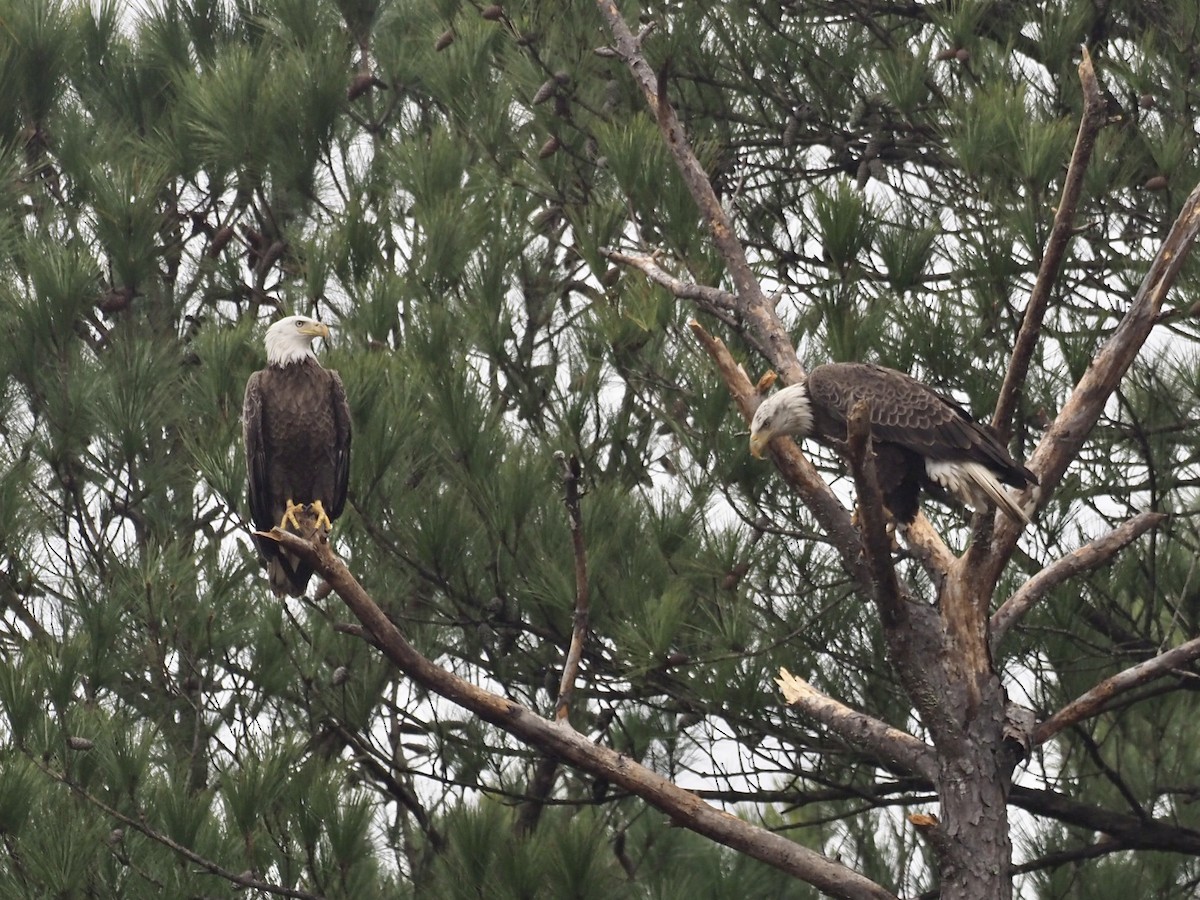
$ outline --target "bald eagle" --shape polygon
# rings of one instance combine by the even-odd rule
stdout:
[[[1033,472],[1016,462],[988,428],[976,422],[959,404],[902,372],[871,364],[835,363],[815,367],[803,382],[783,388],[760,404],[751,423],[750,452],[758,458],[774,435],[809,437],[835,448],[845,443],[848,413],[858,400],[868,400],[876,470],[885,505],[898,521],[908,524],[916,517],[920,487],[940,488],[978,511],[993,503],[1014,519],[1028,525],[1029,516],[1002,485],[1024,490],[1038,482]]]
[[[351,428],[345,389],[337,372],[320,367],[311,345],[317,337],[329,338],[329,327],[305,316],[289,316],[272,323],[265,336],[268,366],[252,374],[246,385],[243,413],[244,440],[248,474],[248,498],[255,529],[265,532],[276,526],[312,539],[318,529],[331,530],[333,520],[341,514],[346,501]],[[303,596],[313,569],[279,547],[278,543],[256,534],[254,541],[267,567],[270,584],[276,595]]]

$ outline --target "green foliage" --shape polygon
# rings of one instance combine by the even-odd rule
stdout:
[[[604,258],[603,247],[650,253],[683,281],[733,288],[653,117],[588,4],[285,0],[172,0],[129,11],[122,4],[0,0],[0,402],[0,896],[211,896],[231,886],[155,837],[166,837],[223,869],[325,897],[814,897],[813,889],[670,824],[617,789],[560,766],[547,793],[530,748],[413,686],[352,630],[337,598],[280,602],[270,595],[248,537],[240,406],[246,377],[263,363],[263,326],[282,311],[314,312],[336,329],[320,358],[344,377],[355,427],[349,506],[334,532],[334,546],[413,644],[440,664],[547,714],[554,706],[578,588],[556,451],[580,459],[591,627],[571,720],[580,731],[912,897],[934,888],[932,868],[902,811],[929,797],[780,707],[772,682],[783,665],[855,708],[919,734],[869,605],[852,591],[821,530],[772,468],[747,458],[743,425],[686,323],[698,315],[756,378],[765,366],[734,320],[715,318]],[[622,13],[656,23],[642,46],[698,157],[808,363],[863,358],[914,371],[984,415],[994,404],[1051,226],[1081,109],[1076,48],[1087,40],[1113,107],[1086,176],[1078,225],[1014,424],[1014,447],[1026,457],[1122,313],[1197,170],[1193,2],[1071,2],[997,12],[995,4],[645,4]],[[1174,513],[1170,524],[1124,550],[1117,564],[1053,591],[996,654],[1014,697],[1046,714],[1116,672],[1198,632],[1195,266],[1190,267],[1157,332],[1004,578],[1005,591],[1142,508]],[[1191,670],[1157,694],[1088,722],[1031,762],[1021,781],[1080,805],[1197,829]],[[1187,896],[1198,873],[1190,857],[1135,851],[1055,865],[1094,840],[1092,829],[1042,816],[1022,821],[1017,862],[1048,860],[1018,883],[1027,897]],[[850,489],[836,456],[807,446],[842,498]],[[954,543],[962,515],[931,500],[925,509]],[[901,573],[919,596],[930,595],[923,570],[906,560]]]

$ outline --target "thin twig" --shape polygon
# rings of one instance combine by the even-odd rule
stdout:
[[[168,836],[150,827],[141,819],[132,817],[112,807],[93,795],[63,774],[52,769],[35,757],[26,757],[41,771],[105,814],[202,868],[211,874],[226,880],[244,889],[250,889],[296,900],[324,900],[320,895],[301,890],[289,888],[263,881],[251,875],[235,873],[204,857]]]

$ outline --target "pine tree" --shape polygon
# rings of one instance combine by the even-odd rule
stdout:
[[[234,886],[290,897],[442,897],[1191,896],[1200,875],[1191,689],[1196,678],[1196,267],[1187,260],[1197,178],[1194,3],[757,3],[633,5],[380,0],[166,0],[146,5],[0,0],[0,312],[6,320],[0,465],[0,892],[5,896],[210,896]],[[1037,519],[1025,532],[934,499],[894,548],[854,462],[813,446],[777,446],[774,466],[748,457],[744,422],[768,369],[786,380],[830,359],[882,362],[946,391],[991,424],[1044,478]],[[300,602],[273,599],[249,541],[239,417],[245,377],[261,366],[264,325],[291,311],[318,315],[336,330],[321,360],[343,374],[355,422],[350,505],[318,559],[328,584]],[[1118,376],[1086,396],[1074,388],[1099,370]]]

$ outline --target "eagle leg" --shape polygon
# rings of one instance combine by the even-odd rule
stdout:
[[[305,504],[296,504],[290,497],[287,501],[286,508],[282,516],[278,527],[284,531],[288,531],[289,522],[292,526],[292,531],[297,533],[303,530],[300,522],[297,516],[298,512],[302,513],[305,509]]]
[[[332,522],[325,510],[321,500],[317,499],[310,505],[310,509],[316,513],[316,525],[323,528],[327,532],[332,531]]]

